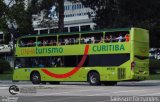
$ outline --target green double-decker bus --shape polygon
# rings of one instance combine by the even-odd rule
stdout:
[[[16,45],[15,58],[15,67],[13,76],[13,80],[17,81],[22,80],[30,80],[34,84],[40,84],[40,83],[44,84],[48,82],[52,84],[57,84],[60,82],[84,82],[86,81],[90,83],[90,85],[98,85],[102,84],[109,85],[115,85],[118,81],[137,80],[145,80],[149,75],[149,35],[148,30],[143,29],[139,28],[124,28],[120,29],[111,29],[99,30],[84,32],[63,33],[51,34],[35,35],[31,35],[23,36],[17,39]]]

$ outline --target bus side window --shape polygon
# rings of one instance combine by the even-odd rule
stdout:
[[[27,43],[27,46],[30,47],[34,45],[34,44],[33,40],[29,40]]]
[[[63,58],[59,57],[56,59],[56,63],[55,66],[58,67],[62,67],[63,66],[62,59]]]
[[[49,67],[55,67],[56,63],[56,58],[54,57],[50,57],[48,61],[49,63]]]
[[[21,47],[25,47],[25,44],[23,40],[20,40],[19,43],[20,48]]]
[[[41,41],[37,41],[36,40],[35,45],[39,46],[43,43]]]
[[[120,34],[118,35],[120,36],[116,37],[117,42],[122,42],[123,40],[122,34]]]
[[[15,63],[15,68],[19,68],[26,67],[25,62],[26,64],[26,62],[25,58],[16,58]]]
[[[43,40],[43,46],[47,46],[48,42],[48,40],[44,39]]]
[[[38,37],[37,46],[53,46],[57,44],[57,36],[47,36],[43,37]]]
[[[84,38],[81,38],[80,41],[81,44],[84,44]]]
[[[39,63],[37,58],[33,58],[31,59],[32,61],[32,67],[38,67],[38,65]]]
[[[75,38],[75,44],[79,44],[79,37],[77,38]]]
[[[19,68],[22,67],[20,60],[21,59],[16,59],[15,64],[15,68]]]
[[[38,62],[38,67],[43,68],[41,67],[45,67],[44,62],[44,60],[41,56],[38,61],[39,63]]]
[[[93,34],[93,35],[95,39],[95,43],[103,43],[104,42],[103,33],[101,32],[100,32]]]
[[[58,45],[70,45],[79,44],[79,34],[74,34],[76,35],[65,35],[59,36],[59,42],[60,44]]]
[[[49,46],[53,46],[54,42],[52,39],[51,39],[49,43],[48,42]]]
[[[64,41],[65,45],[69,45],[69,43],[70,43],[68,38],[65,38]]]
[[[60,38],[57,45],[63,45],[63,40],[61,39]]]
[[[69,44],[71,45],[75,44],[75,38],[69,38]]]
[[[27,44],[27,47],[31,47],[36,46],[35,41],[36,43],[36,37],[30,37],[25,39]]]
[[[102,35],[99,41],[99,43],[102,43],[103,42],[103,38]]]
[[[111,33],[113,37],[113,42],[129,42],[130,37],[129,32],[125,31],[121,31],[119,32]]]
[[[80,43],[83,44],[91,44],[93,39],[95,38],[91,37],[91,35],[89,34],[82,34],[81,36]]]
[[[125,42],[129,42],[130,38],[130,35],[128,34],[126,34],[124,38],[125,38]]]
[[[107,43],[110,42],[111,38],[110,40],[110,36],[106,35],[105,39],[103,40]]]

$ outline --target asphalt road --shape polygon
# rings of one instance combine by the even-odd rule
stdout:
[[[1,97],[0,101],[4,102],[6,98],[7,99],[10,98],[16,100],[16,98],[18,98],[18,102],[107,102],[113,98],[113,97],[120,96],[129,96],[132,98],[136,96],[136,97],[147,96],[160,96],[160,81],[158,80],[151,80],[153,81],[147,80],[149,81],[131,82],[120,82],[115,86],[91,86],[87,83],[83,83],[77,82],[79,83],[68,82],[62,83],[59,85],[48,85],[50,84],[44,85],[33,85],[29,82],[19,82],[15,83],[8,81],[0,81],[0,96],[4,96],[2,97]],[[15,95],[11,95],[9,92],[9,88],[11,85],[15,85],[19,88],[19,92]],[[156,101],[160,101],[160,100],[158,100]]]

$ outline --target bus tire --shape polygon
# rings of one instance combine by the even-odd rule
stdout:
[[[100,85],[101,84],[100,81],[100,77],[99,73],[95,72],[90,72],[88,76],[88,81],[90,84],[91,85]]]
[[[31,80],[33,84],[40,84],[41,82],[41,78],[39,73],[37,72],[33,72],[31,75]]]
[[[60,82],[58,81],[50,81],[49,83],[53,85],[58,84],[60,84]]]

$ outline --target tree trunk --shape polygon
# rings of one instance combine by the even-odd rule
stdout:
[[[58,26],[59,32],[62,32],[64,27],[64,0],[58,0],[58,7],[59,17]]]

